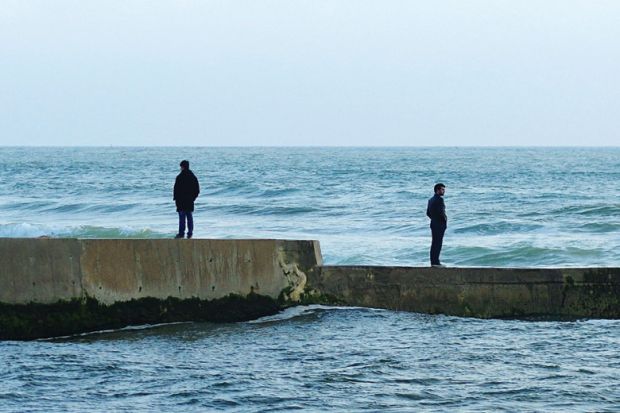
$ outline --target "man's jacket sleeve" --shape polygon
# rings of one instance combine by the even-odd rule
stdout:
[[[200,188],[198,179],[195,176],[195,192],[194,201],[197,198],[200,192]]]
[[[443,199],[444,198],[440,198],[440,211],[441,215],[443,218],[446,223],[447,221],[447,217],[445,209],[445,203]]]

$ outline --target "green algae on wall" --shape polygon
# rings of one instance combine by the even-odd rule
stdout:
[[[54,304],[0,304],[0,339],[24,340],[63,336],[86,332],[120,328],[131,325],[139,325],[188,321],[207,322],[234,322],[250,320],[277,313],[282,307],[276,300],[266,296],[251,293],[244,297],[233,294],[215,300],[202,300],[197,298],[183,299],[172,297],[166,299],[142,298],[105,305],[92,298],[87,298],[82,300],[60,301]]]
[[[309,284],[305,284],[305,286],[301,292],[295,296],[295,300],[291,298],[291,294],[294,290],[293,287],[287,287],[283,289],[278,298],[278,302],[284,307],[288,307],[300,305],[312,305],[316,304],[325,305],[346,305],[346,302],[332,294],[324,293],[314,288]]]
[[[568,270],[563,271],[564,283],[562,293],[562,308],[564,313],[584,317],[610,318],[608,319],[620,318],[620,275],[618,270],[614,272],[609,269],[591,268],[578,273],[574,271]]]

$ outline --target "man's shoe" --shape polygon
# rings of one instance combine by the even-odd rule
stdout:
[[[191,239],[192,238],[192,234],[188,233],[187,235],[187,239]]]
[[[176,234],[174,238],[176,239],[180,239],[184,238],[183,234]]]
[[[432,264],[431,267],[436,268],[445,268],[446,266],[442,264]]]

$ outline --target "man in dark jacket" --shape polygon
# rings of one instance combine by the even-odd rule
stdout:
[[[432,242],[430,252],[431,267],[445,267],[440,262],[439,258],[442,246],[443,237],[447,227],[447,216],[445,210],[445,204],[443,198],[442,198],[445,193],[445,185],[441,183],[437,183],[434,187],[434,196],[429,199],[426,214],[431,220],[430,226],[432,234]]]
[[[179,227],[178,232],[175,238],[183,238],[185,233],[185,225],[187,219],[187,239],[192,238],[193,232],[193,220],[194,202],[200,192],[198,180],[194,174],[189,168],[189,163],[186,159],[180,162],[181,171],[175,181],[173,196],[179,217]]]

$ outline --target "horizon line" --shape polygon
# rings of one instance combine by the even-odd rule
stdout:
[[[620,148],[620,145],[136,145],[98,144],[58,145],[54,144],[50,145],[24,145],[0,144],[0,148]]]

